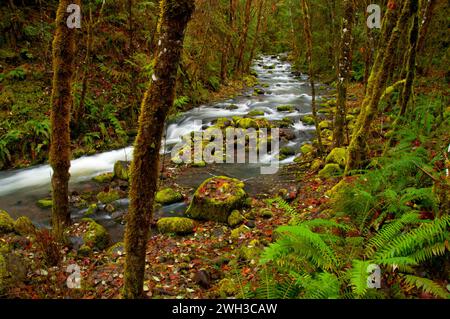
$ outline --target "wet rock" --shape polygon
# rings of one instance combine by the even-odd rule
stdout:
[[[94,181],[100,183],[106,183],[111,182],[114,176],[114,173],[106,173],[95,176],[91,179]]]
[[[303,144],[300,149],[303,155],[304,154],[309,154],[313,152],[314,152],[315,149],[312,144]]]
[[[157,225],[157,229],[162,233],[173,233],[181,235],[192,233],[194,231],[195,225],[194,221],[192,219],[181,217],[165,217],[167,218],[162,218],[158,220]]]
[[[193,279],[195,283],[205,289],[206,289],[210,288],[211,284],[210,281],[211,281],[209,272],[203,269],[200,270],[195,273],[195,274]]]
[[[106,229],[101,225],[97,223],[93,220],[85,217],[82,221],[83,221],[88,223],[86,232],[83,234],[83,238],[84,244],[88,246],[93,249],[102,250],[108,246],[109,242],[109,235]]]
[[[53,205],[52,199],[41,199],[36,202],[36,203],[38,207],[45,209],[51,208]]]
[[[104,192],[106,191],[101,192],[96,196],[98,201],[104,204],[108,204],[120,199],[120,196],[119,191],[115,190],[109,190],[108,192]]]
[[[247,195],[244,189],[244,183],[236,179],[223,176],[209,178],[203,182],[196,191],[194,195],[191,203],[186,213],[189,216],[195,219],[209,220],[226,223],[228,222],[228,218],[232,211],[241,209],[244,206]]]
[[[304,115],[301,119],[302,122],[307,125],[314,125],[315,123],[313,116],[307,115],[305,117]]]
[[[293,106],[289,105],[279,105],[281,106],[277,106],[277,111],[280,112],[286,112],[290,113],[294,112],[295,108]]]

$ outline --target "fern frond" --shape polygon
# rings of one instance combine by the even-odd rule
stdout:
[[[407,286],[411,288],[414,287],[423,290],[423,291],[434,295],[440,298],[448,299],[450,298],[450,294],[446,291],[440,285],[433,281],[429,279],[421,277],[410,275],[404,275],[404,281]]]

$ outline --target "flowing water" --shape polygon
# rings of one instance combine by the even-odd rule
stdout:
[[[167,125],[166,134],[163,150],[168,151],[176,143],[180,141],[180,137],[193,131],[198,131],[212,125],[213,121],[220,117],[244,116],[251,110],[256,109],[265,111],[265,117],[269,120],[280,120],[286,117],[291,117],[294,121],[295,139],[289,141],[286,145],[298,148],[303,143],[313,136],[314,126],[305,126],[300,120],[301,116],[311,113],[311,91],[306,76],[295,76],[289,63],[281,61],[279,57],[271,56],[262,56],[254,62],[253,68],[258,74],[258,80],[264,86],[265,94],[254,95],[252,88],[235,98],[220,102],[197,107],[185,113],[175,122]],[[36,200],[49,196],[50,188],[51,168],[47,165],[38,165],[30,168],[0,172],[0,208],[7,211],[14,217],[25,215],[31,218],[36,225],[49,227],[50,211],[42,209],[36,206]],[[91,156],[87,156],[76,159],[71,162],[71,179],[70,183],[71,191],[85,192],[98,189],[98,185],[91,181],[92,177],[107,172],[112,172],[115,161],[132,159],[132,146],[123,149],[106,152]],[[236,177],[249,182],[249,192],[264,189],[264,179],[260,174],[260,164],[215,164],[203,169],[199,169],[181,175],[177,183],[184,186],[196,187],[206,178],[216,175],[227,175],[231,177]],[[122,230],[114,221],[113,215],[106,213],[98,214],[94,217],[119,237]],[[174,212],[180,214],[185,210],[185,204],[176,204],[169,207],[164,207],[160,213]],[[278,105],[291,105],[295,107],[295,112],[289,113],[276,111]],[[128,200],[122,200],[115,204],[125,210],[128,204]],[[82,216],[83,212],[74,210],[71,215],[75,218]],[[281,164],[292,163],[294,156],[284,159]],[[194,120],[202,121],[202,125],[195,125]],[[271,183],[270,178],[266,178],[266,183]]]

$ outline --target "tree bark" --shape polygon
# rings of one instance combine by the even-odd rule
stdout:
[[[228,22],[229,28],[228,33],[225,39],[225,42],[223,50],[222,49],[221,68],[220,77],[222,82],[226,81],[228,74],[228,59],[232,46],[232,33],[235,29],[235,23],[236,7],[237,3],[236,0],[229,0],[229,15]]]
[[[70,217],[68,195],[68,184],[70,176],[69,172],[71,155],[70,142],[70,113],[73,101],[72,92],[72,82],[74,70],[74,59],[76,50],[75,43],[76,29],[71,29],[66,25],[66,21],[69,14],[65,11],[70,3],[80,5],[80,0],[60,0],[56,16],[56,30],[52,46],[53,58],[53,76],[51,102],[51,142],[49,156],[50,164],[53,170],[52,181],[52,197],[53,201],[52,214],[52,229],[54,237],[58,240],[62,241],[64,228],[70,223]]]
[[[159,154],[165,119],[169,110],[173,104],[174,100],[177,71],[181,57],[186,26],[194,9],[194,0],[161,0],[160,5],[161,9],[160,22],[158,29],[159,40],[155,57],[155,66],[151,84],[142,101],[138,133],[134,147],[133,161],[131,167],[130,203],[125,234],[125,245],[126,257],[124,275],[124,284],[123,297],[128,298],[142,298],[145,264],[146,248],[153,211],[154,196],[157,189]]]
[[[428,29],[434,15],[434,13],[436,6],[438,2],[437,0],[426,0],[426,5],[422,19],[422,22],[420,28],[420,32],[418,40],[417,48],[417,52],[421,52],[423,49],[425,44],[426,36],[428,32]]]
[[[250,25],[251,15],[251,10],[252,0],[246,0],[245,11],[245,15],[243,28],[242,35],[239,46],[238,57],[236,62],[236,66],[235,68],[236,72],[241,73],[243,72],[244,58],[244,54],[247,41],[249,25]]]
[[[361,112],[358,118],[358,122],[351,140],[348,152],[347,162],[345,171],[347,175],[351,170],[359,168],[364,164],[368,156],[368,152],[367,137],[372,123],[377,113],[378,105],[387,80],[392,70],[388,66],[391,64],[401,33],[405,31],[411,10],[411,2],[416,0],[408,0],[403,2],[403,7],[399,18],[389,12],[396,10],[394,5],[389,9],[387,14],[390,19],[396,18],[394,22],[395,26],[392,31],[387,44],[385,48],[378,51],[376,60],[371,72],[365,97],[362,103]],[[389,31],[389,26],[394,21],[386,21],[386,25],[383,34],[383,38],[386,38],[385,33]]]
[[[304,29],[305,37],[307,45],[307,57],[309,69],[309,76],[312,93],[312,112],[315,123],[319,149],[319,153],[322,154],[324,150],[321,137],[321,131],[319,126],[319,122],[317,114],[316,105],[315,83],[314,78],[313,53],[312,35],[311,26],[311,22],[308,4],[306,0],[302,0],[301,4],[302,6],[302,11],[304,22]]]
[[[337,88],[338,92],[337,107],[334,123],[333,141],[334,147],[341,147],[344,143],[344,134],[346,119],[346,109],[347,87],[350,79],[352,67],[352,52],[353,36],[352,36],[354,21],[354,6],[351,0],[344,0],[343,6],[344,8],[344,15],[342,19],[340,48],[340,52],[338,66],[338,77]]]
[[[252,61],[254,57],[258,41],[260,30],[261,21],[264,4],[264,0],[260,0],[258,8],[257,19],[257,23],[254,37],[249,60],[247,64],[246,71],[247,72],[249,71]],[[294,41],[295,43],[295,38]]]

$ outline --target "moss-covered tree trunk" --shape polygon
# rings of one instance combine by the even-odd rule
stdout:
[[[352,34],[354,22],[354,6],[352,0],[344,0],[343,6],[344,8],[344,15],[342,19],[341,32],[340,50],[338,66],[338,80],[337,88],[338,92],[337,105],[337,109],[335,114],[334,123],[333,141],[334,147],[341,147],[344,143],[345,137],[344,135],[346,115],[346,109],[347,87],[351,76],[352,64],[352,50],[353,38]]]
[[[435,9],[438,3],[438,0],[422,0],[422,6],[424,6],[423,15],[421,21],[420,30],[417,47],[417,51],[420,52],[422,51],[425,45],[426,35],[427,37],[429,27],[431,23],[432,19],[434,15]]]
[[[252,46],[250,53],[250,57],[249,60],[246,65],[246,72],[248,72],[252,63],[255,53],[259,37],[261,23],[263,11],[264,4],[265,0],[260,0],[259,3],[258,9],[256,26],[255,33]],[[295,44],[295,40],[294,38],[294,42]]]
[[[239,45],[238,54],[236,62],[236,66],[235,68],[236,72],[241,73],[243,72],[244,64],[244,55],[245,49],[247,42],[249,26],[250,26],[251,14],[251,10],[252,0],[246,0],[245,6],[244,19],[244,23],[241,37]]]
[[[222,83],[227,79],[228,75],[228,58],[232,49],[232,33],[235,29],[235,20],[237,1],[235,0],[229,0],[229,5],[228,24],[229,28],[227,36],[225,37],[224,46],[222,50],[221,65],[221,70],[220,75]]]
[[[312,112],[315,123],[316,128],[316,132],[318,140],[319,153],[322,154],[324,150],[321,137],[321,130],[320,130],[316,107],[316,100],[314,75],[313,54],[312,33],[311,26],[311,22],[308,4],[306,0],[302,0],[301,4],[302,8],[302,13],[304,21],[304,30],[307,47],[307,58],[309,70],[309,76],[311,88],[312,100]]]
[[[68,197],[68,184],[70,176],[69,172],[71,155],[70,142],[70,114],[73,100],[72,93],[72,80],[74,71],[75,43],[76,29],[70,29],[67,25],[67,19],[69,15],[66,11],[68,6],[73,3],[74,4],[80,5],[80,1],[68,0],[60,0],[56,16],[56,30],[52,46],[53,54],[53,75],[51,105],[51,141],[49,157],[50,164],[53,170],[52,181],[52,196],[53,200],[52,215],[52,226],[53,234],[57,239],[62,240],[64,228],[70,223],[70,217]]]
[[[151,84],[142,101],[138,133],[135,143],[131,172],[130,201],[125,234],[125,241],[126,259],[125,264],[123,297],[128,298],[138,298],[142,296],[144,276],[146,248],[153,211],[154,196],[157,189],[158,172],[160,147],[166,116],[174,101],[176,79],[178,66],[181,58],[185,29],[194,9],[194,0],[160,0],[161,9],[160,22],[158,29],[159,38],[155,58],[155,66]]]
[[[361,110],[349,147],[346,167],[345,171],[347,175],[351,170],[359,168],[364,164],[368,157],[369,149],[368,150],[367,139],[371,125],[377,113],[378,105],[386,84],[386,82],[392,70],[387,66],[390,66],[401,34],[406,30],[411,10],[411,0],[403,1],[401,12],[399,19],[396,14],[390,14],[390,11],[397,10],[396,6],[390,6],[386,19],[395,19],[395,28],[393,28],[386,46],[378,51],[376,59],[370,75],[365,97],[362,103]],[[389,26],[393,21],[385,21],[384,33],[389,32]],[[383,34],[382,38],[385,39],[387,35]],[[382,47],[383,40],[379,43]]]

